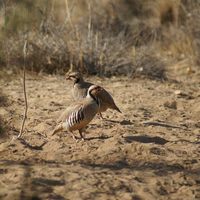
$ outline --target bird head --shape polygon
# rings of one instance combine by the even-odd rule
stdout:
[[[69,72],[71,73],[66,73],[65,78],[67,79],[65,80],[70,80],[74,82],[74,83],[78,83],[78,82],[83,80],[83,79],[80,73],[78,72]]]

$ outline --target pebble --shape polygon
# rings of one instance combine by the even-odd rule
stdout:
[[[167,101],[164,103],[164,107],[166,107],[172,109],[177,109],[177,102],[175,101]]]

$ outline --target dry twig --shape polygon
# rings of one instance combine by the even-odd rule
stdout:
[[[24,59],[23,72],[23,90],[25,102],[25,107],[23,119],[21,126],[20,132],[18,136],[17,137],[17,138],[21,138],[22,134],[24,129],[25,121],[27,117],[28,104],[27,102],[26,87],[26,80],[25,82],[26,76],[26,62],[27,52],[28,48],[27,47],[28,43],[27,38],[26,36],[24,45],[23,50]]]

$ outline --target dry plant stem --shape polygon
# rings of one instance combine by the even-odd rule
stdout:
[[[87,2],[88,4],[89,17],[88,24],[88,41],[92,40],[91,39],[91,25],[92,21],[91,12],[91,5],[90,1]]]
[[[26,72],[25,74],[26,68],[26,63],[27,47],[27,38],[25,41],[23,50],[24,58],[23,74],[23,90],[25,102],[25,107],[23,119],[21,126],[20,132],[18,136],[17,137],[17,138],[21,138],[22,134],[24,129],[25,121],[27,117],[28,104],[27,102],[26,87],[26,80],[25,82],[26,76]]]
[[[66,9],[67,15],[70,25],[72,29],[73,30],[74,30],[76,37],[77,41],[80,41],[78,33],[76,29],[76,28],[72,22],[70,11],[69,6],[68,0],[65,0]]]

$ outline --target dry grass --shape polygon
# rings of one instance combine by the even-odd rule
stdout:
[[[141,75],[152,78],[161,79],[166,79],[165,71],[168,64],[167,60],[176,62],[181,60],[187,59],[189,63],[195,66],[200,64],[198,56],[200,49],[200,27],[199,23],[200,15],[199,11],[200,6],[198,1],[183,0],[179,8],[177,2],[163,0],[150,3],[146,1],[138,3],[138,1],[128,1],[125,3],[119,0],[115,4],[110,0],[100,2],[87,0],[77,1],[50,1],[47,5],[45,2],[24,0],[19,3],[17,1],[11,0],[9,5],[7,5],[7,12],[13,13],[6,22],[1,34],[1,43],[5,48],[0,54],[1,65],[22,67],[23,57],[22,51],[24,42],[24,33],[28,31],[29,39],[29,47],[27,61],[27,66],[29,70],[40,72],[41,71],[49,73],[64,73],[72,67],[88,74],[96,74],[100,76],[123,75],[139,76]],[[179,16],[172,12],[171,16],[167,8],[172,8],[179,9]],[[179,17],[178,22],[175,16]]]

